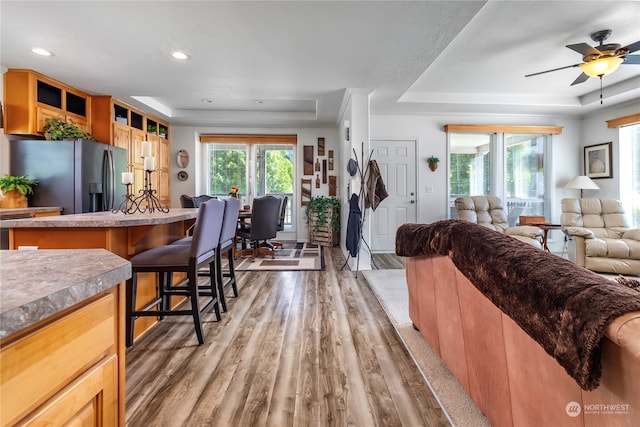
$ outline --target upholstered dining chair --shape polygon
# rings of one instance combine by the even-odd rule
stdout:
[[[131,258],[132,270],[132,278],[127,281],[126,292],[126,344],[128,348],[133,344],[134,326],[135,320],[140,317],[149,316],[162,318],[166,316],[189,315],[193,317],[194,325],[199,344],[204,344],[204,338],[200,314],[212,304],[215,311],[216,319],[220,321],[219,299],[216,288],[215,264],[218,245],[222,227],[225,204],[222,200],[213,199],[201,205],[195,223],[193,235],[190,239],[190,244],[170,244],[147,250]],[[156,298],[141,308],[136,308],[137,273],[150,272],[156,273],[159,291]],[[171,296],[184,296],[190,298],[190,308],[171,310]],[[198,288],[198,269],[204,266],[209,266],[209,286]],[[187,276],[186,280],[176,285],[172,284],[172,272],[184,272]],[[210,296],[209,302],[200,310],[199,296]]]
[[[236,256],[250,256],[254,260],[258,255],[275,257],[275,252],[272,245],[268,241],[276,237],[280,213],[281,202],[279,198],[272,196],[266,196],[258,198],[254,198],[252,206],[251,222],[244,228],[238,229],[238,237],[247,240],[251,242],[251,248],[236,252]]]
[[[285,195],[276,196],[281,200],[280,210],[280,214],[278,222],[278,226],[277,231],[283,231],[286,217],[286,213],[288,202],[288,197]],[[273,240],[268,241],[274,248],[278,247],[282,248],[284,243],[279,241]]]

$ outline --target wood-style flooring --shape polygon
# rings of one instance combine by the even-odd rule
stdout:
[[[126,424],[133,427],[164,426],[170,427],[185,426],[438,426],[449,425],[447,419],[364,278],[349,271],[338,271],[345,261],[338,248],[326,248],[325,253],[326,271],[286,272],[238,272],[240,297],[227,299],[228,311],[218,323],[210,312],[204,317],[205,344],[198,347],[191,317],[168,317],[135,342],[126,358]]]

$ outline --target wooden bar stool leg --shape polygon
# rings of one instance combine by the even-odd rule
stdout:
[[[215,260],[215,283],[217,286],[217,293],[221,306],[222,312],[227,312],[226,298],[224,294],[223,272],[222,268],[221,257],[220,251],[218,249]],[[212,282],[212,293],[214,291],[215,287]],[[210,277],[213,283],[214,277]]]
[[[199,297],[197,279],[198,275],[194,268],[193,270],[188,272],[188,277],[189,297],[191,300],[192,314],[197,337],[199,344],[203,345],[204,341],[203,329],[200,316],[199,301]]]
[[[228,262],[229,272],[230,282],[233,291],[234,297],[238,297],[238,292],[236,280],[234,261],[234,257],[231,251],[227,251],[228,257]]]

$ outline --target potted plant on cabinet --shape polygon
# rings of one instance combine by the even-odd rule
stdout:
[[[26,196],[33,193],[33,188],[38,184],[37,181],[29,179],[25,176],[13,176],[6,174],[0,180],[0,191],[2,192],[2,196],[0,200],[0,207],[5,208],[24,208],[28,207],[28,202]]]
[[[431,171],[435,171],[437,168],[440,160],[439,158],[434,156],[430,156],[427,160],[429,167]]]
[[[90,134],[81,130],[71,121],[67,122],[56,117],[52,117],[45,120],[44,131],[45,138],[48,140],[52,140],[56,141],[61,140],[76,140],[81,139],[95,141],[95,138]]]
[[[332,197],[317,196],[311,198],[307,204],[305,211],[306,223],[308,224],[310,236],[310,242],[324,246],[334,246],[338,244],[340,232],[340,200],[336,197]]]

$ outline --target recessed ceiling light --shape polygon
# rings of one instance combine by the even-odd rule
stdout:
[[[264,101],[262,100],[255,100],[254,102],[257,104],[263,104]]]
[[[178,51],[175,51],[171,54],[173,58],[181,60],[185,60],[189,59],[189,55],[186,54],[186,53]]]
[[[202,99],[202,102],[205,103],[209,103],[209,104],[213,102],[211,99]]]
[[[33,47],[32,52],[43,56],[53,56],[53,53],[42,48],[34,48]]]

